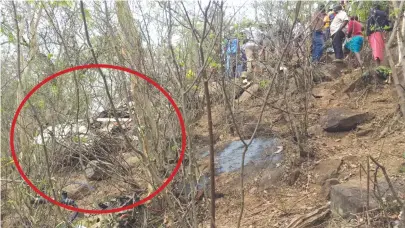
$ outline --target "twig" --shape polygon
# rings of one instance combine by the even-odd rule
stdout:
[[[384,175],[386,180],[393,195],[396,200],[397,200],[401,207],[405,204],[399,199],[398,195],[392,184],[388,175],[384,166],[383,166],[379,163],[371,156],[369,156],[370,159],[379,167],[380,167],[383,172]]]

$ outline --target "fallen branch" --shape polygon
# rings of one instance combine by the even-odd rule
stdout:
[[[330,208],[329,210],[330,202],[327,203],[327,204],[317,209],[316,210],[305,215],[300,216],[292,221],[287,227],[288,228],[299,228],[312,227],[317,224],[323,221],[330,213]]]
[[[386,136],[387,133],[396,122],[400,119],[401,115],[399,114],[397,114],[394,118],[381,132],[379,136],[379,140],[380,139]]]

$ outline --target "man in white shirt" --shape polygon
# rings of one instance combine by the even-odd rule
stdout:
[[[343,10],[341,5],[338,5],[334,7],[334,11],[336,12],[336,15],[333,20],[330,27],[330,30],[332,38],[332,43],[335,55],[335,59],[334,62],[342,62],[344,58],[343,47],[343,42],[345,38],[345,34],[343,30],[349,22],[349,18],[346,12]]]
[[[250,72],[249,73],[253,71],[253,67],[258,64],[253,63],[257,58],[258,52],[262,50],[263,41],[264,37],[264,33],[258,29],[254,28],[248,28],[250,29],[245,29],[243,32],[245,33],[247,37],[247,41],[242,47],[242,48],[245,52],[247,60],[247,72]]]

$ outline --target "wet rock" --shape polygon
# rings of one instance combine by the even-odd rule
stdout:
[[[252,85],[239,97],[239,101],[242,102],[249,100],[252,96],[253,95],[255,95],[259,89],[259,85],[258,84],[254,84]]]
[[[90,180],[102,180],[107,178],[108,176],[105,172],[107,167],[106,166],[106,165],[101,163],[101,162],[93,160],[94,161],[90,161],[86,167],[85,171],[86,177]]]
[[[367,189],[362,186],[360,187],[358,183],[352,182],[347,182],[347,183],[335,185],[331,187],[331,191],[330,195],[331,201],[331,211],[345,218],[349,217],[351,214],[355,214],[363,212],[366,208],[367,204]],[[369,209],[370,210],[378,208],[378,204],[374,198],[370,196]]]
[[[375,116],[367,112],[356,112],[348,109],[342,108],[332,108],[327,111],[326,115],[321,118],[320,123],[323,129],[328,132],[340,132],[349,131],[355,129],[358,125],[366,122],[370,120]]]
[[[323,198],[329,200],[330,197],[331,187],[335,185],[339,184],[339,180],[336,178],[330,178],[332,179],[327,179],[323,185],[322,187],[321,194]]]
[[[314,88],[312,91],[312,95],[316,98],[320,98],[324,97],[333,96],[336,91],[332,89],[320,88]]]

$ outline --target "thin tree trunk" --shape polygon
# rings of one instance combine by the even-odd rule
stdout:
[[[213,128],[212,126],[211,105],[209,90],[208,85],[208,80],[204,80],[204,88],[206,100],[207,114],[208,127],[210,144],[209,146],[210,152],[210,170],[211,192],[211,228],[215,228],[215,165],[214,161],[215,157],[214,152]]]
[[[393,42],[395,35],[395,30],[400,26],[398,26],[400,22],[400,17],[397,17],[399,18],[395,21],[394,28],[394,32],[392,32],[387,45],[385,47],[387,53],[387,57],[392,71],[392,77],[394,81],[394,83],[399,99],[399,104],[402,115],[405,119],[405,90],[400,83],[398,74],[395,66],[395,62],[393,58],[392,54],[390,50],[391,43]],[[402,9],[404,4],[404,0],[402,0],[399,8]],[[395,7],[395,2],[393,2],[393,3]]]

